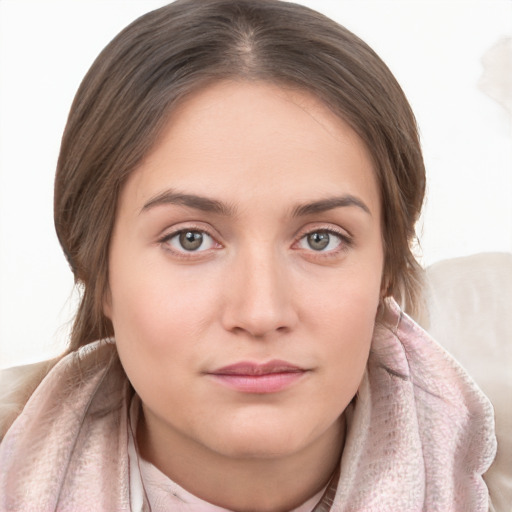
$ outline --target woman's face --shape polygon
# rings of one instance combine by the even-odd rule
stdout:
[[[113,323],[118,350],[127,375],[142,400],[148,432],[163,445],[181,443],[225,457],[282,457],[293,455],[339,435],[340,416],[356,392],[366,365],[379,300],[383,263],[379,191],[368,151],[352,129],[308,93],[255,82],[221,82],[189,97],[175,112],[154,149],[128,180],[121,194],[110,251],[110,291],[103,307]]]

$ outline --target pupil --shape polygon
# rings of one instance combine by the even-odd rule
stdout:
[[[203,239],[203,235],[199,232],[187,231],[189,232],[184,232],[180,234],[179,239],[181,246],[185,249],[190,251],[194,251],[198,249],[202,245]]]
[[[319,251],[323,249],[328,246],[330,239],[329,234],[324,232],[315,232],[308,235],[308,243],[312,249]]]

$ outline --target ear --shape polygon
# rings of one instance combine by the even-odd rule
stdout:
[[[380,296],[381,301],[389,295],[390,282],[390,278],[384,270],[381,281]]]
[[[112,297],[110,287],[107,287],[107,288],[104,294],[102,305],[102,310],[104,315],[111,321],[112,321]]]

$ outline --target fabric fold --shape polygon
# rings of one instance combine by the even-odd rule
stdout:
[[[37,510],[41,512],[60,511],[130,511],[128,489],[127,422],[126,396],[130,388],[116,354],[115,346],[110,343],[98,342],[61,360],[45,378],[28,401],[23,411],[7,433],[0,447],[0,511],[15,511]]]
[[[349,432],[343,456],[340,484],[332,509],[338,511],[393,512],[397,510],[438,512],[453,511],[487,512],[489,508],[488,491],[482,476],[495,458],[496,446],[492,406],[483,393],[457,362],[419,326],[402,312],[394,301],[389,301],[386,317],[376,326],[366,373],[359,390],[355,407],[349,421]]]

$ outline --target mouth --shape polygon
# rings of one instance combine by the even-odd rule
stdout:
[[[275,393],[282,391],[290,387],[302,379],[310,370],[302,368],[284,361],[275,360],[262,364],[247,362],[241,362],[223,367],[207,373],[213,379],[217,382],[225,386],[240,392],[260,394]]]

